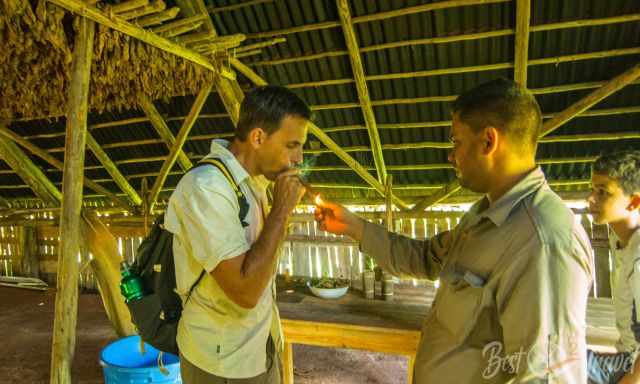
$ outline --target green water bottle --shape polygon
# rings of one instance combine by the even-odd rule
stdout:
[[[144,296],[144,292],[143,288],[142,279],[137,275],[131,271],[129,264],[125,260],[121,264],[121,281],[120,286],[121,294],[124,296],[126,303],[140,299]]]

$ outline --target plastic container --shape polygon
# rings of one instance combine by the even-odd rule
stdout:
[[[103,371],[106,384],[171,383],[182,383],[180,375],[180,365],[178,356],[164,352],[162,354],[162,368],[158,364],[158,357],[160,352],[156,349],[148,344],[144,343],[144,354],[140,350],[140,336],[134,335],[114,341],[105,347],[102,351],[100,357],[100,363],[103,367]]]

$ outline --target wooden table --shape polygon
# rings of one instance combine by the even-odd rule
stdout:
[[[296,288],[291,292],[278,292],[278,301],[285,339],[283,384],[293,384],[293,367],[292,344],[302,344],[336,348],[347,348],[402,355],[409,359],[408,380],[411,384],[414,357],[420,337],[420,328],[428,307],[424,305],[399,303],[364,299],[359,292],[349,293],[339,300],[326,300],[318,298],[304,292],[304,288]]]
[[[433,296],[431,292],[424,292],[421,299],[416,293],[421,289],[404,288],[396,289],[396,297],[393,301],[371,300],[364,299],[359,291],[351,291],[338,300],[325,300],[312,296],[305,287],[279,288],[278,301],[285,339],[283,384],[293,384],[293,367],[292,344],[302,344],[336,348],[347,348],[402,355],[408,357],[408,382],[411,383],[414,359],[420,337],[420,330],[426,314],[430,307]],[[604,351],[611,351],[617,335],[611,299],[590,299],[587,317],[588,321],[587,340],[590,347]]]

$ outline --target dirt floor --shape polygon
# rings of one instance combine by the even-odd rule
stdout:
[[[0,343],[4,344],[0,356],[0,383],[4,384],[49,383],[50,354],[55,296],[53,289],[45,293],[19,289],[0,287]],[[407,362],[405,358],[397,356],[342,349],[330,349],[299,345],[294,345],[295,384],[401,384],[406,383]],[[116,337],[107,319],[99,297],[94,294],[81,294],[79,300],[79,308],[75,359],[73,365],[73,383],[91,384],[103,382],[101,367],[98,362],[100,350]]]

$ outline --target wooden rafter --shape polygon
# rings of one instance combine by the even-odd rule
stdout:
[[[395,17],[408,15],[450,8],[508,2],[512,0],[448,0],[438,2],[409,7],[366,15],[353,18],[353,24],[382,20]],[[261,38],[266,38],[285,35],[293,33],[306,32],[340,27],[340,22],[336,21],[329,21],[320,23],[304,25],[285,29],[249,34],[247,37],[252,39]]]
[[[152,212],[160,192],[168,175],[176,161],[189,133],[195,122],[197,117],[209,95],[212,85],[210,84],[204,86],[202,90],[197,95],[189,113],[184,121],[180,130],[170,151],[163,164],[159,174],[155,180],[149,195],[148,201],[149,211]]]
[[[422,45],[443,44],[464,41],[468,41],[514,35],[516,29],[510,28],[496,30],[447,36],[442,36],[398,41],[362,47],[360,47],[361,53],[371,52],[381,50]],[[556,30],[623,23],[640,21],[640,13],[601,18],[575,20],[544,24],[530,26],[530,32],[535,32]],[[329,57],[336,57],[349,55],[346,50],[337,50],[333,51],[297,56],[280,59],[274,59],[264,60],[248,63],[249,66],[269,66],[286,64],[305,61],[316,60]]]
[[[80,251],[81,233],[81,213],[83,197],[83,169],[85,153],[85,141],[87,129],[88,95],[95,28],[95,24],[87,18],[80,17],[78,32],[75,39],[68,96],[66,130],[66,146],[64,166],[62,196],[62,211],[60,221],[60,248],[58,256],[57,291],[55,302],[55,311],[53,331],[50,384],[71,383],[71,368],[75,351],[79,270],[78,255]]]
[[[402,79],[411,79],[419,77],[429,77],[456,74],[498,70],[506,70],[514,68],[514,62],[504,62],[491,64],[437,69],[409,72],[401,72],[366,76],[367,81],[393,80]],[[561,63],[614,57],[640,54],[640,47],[634,47],[630,48],[625,48],[576,54],[528,60],[528,66],[546,65],[553,64],[557,65]],[[334,79],[301,83],[288,84],[285,86],[292,89],[303,88],[308,88],[332,85],[353,84],[354,80],[350,78]]]
[[[354,171],[370,185],[374,187],[377,192],[384,196],[385,190],[384,185],[375,178],[360,164],[351,156],[346,152],[320,128],[311,121],[308,125],[309,132],[313,135]],[[265,85],[268,83],[251,69],[237,59],[230,59],[231,65],[257,85]],[[407,208],[409,206],[401,199],[394,195],[394,203],[403,208]]]
[[[558,128],[563,124],[569,121],[600,101],[634,81],[640,77],[640,63],[636,65],[609,81],[604,85],[589,94],[559,113],[551,119],[544,122],[540,138],[544,137]],[[432,195],[426,197],[415,205],[412,211],[423,210],[436,203],[443,200],[442,198],[438,199],[439,196],[449,196],[453,193],[446,193],[459,188],[459,181],[455,180]]]
[[[138,206],[142,204],[142,199],[113,162],[108,155],[102,148],[92,135],[88,131],[86,134],[86,143],[98,160],[109,174],[113,180],[131,201],[134,205]]]
[[[57,170],[62,171],[64,168],[64,164],[52,156],[47,152],[9,129],[0,125],[0,137],[4,137],[12,140],[29,151],[30,152],[44,160],[51,165]],[[83,178],[84,185],[93,190],[104,195],[117,205],[128,210],[132,210],[129,203],[112,192],[92,180],[87,178]]]
[[[557,114],[551,119],[545,122],[543,126],[541,137],[545,136],[552,132],[562,125],[596,104],[608,96],[616,92],[640,77],[640,64],[637,64],[614,78],[601,87],[581,99],[563,111]]]
[[[56,187],[19,147],[10,140],[0,135],[0,156],[21,179],[28,185],[38,198],[39,198],[46,204],[52,206],[58,206],[62,198],[60,191]],[[1,125],[0,128],[5,129]]]
[[[123,20],[116,15],[115,17],[110,17],[93,6],[85,4],[82,0],[49,0],[50,2],[70,11],[77,14],[113,29],[140,40],[159,49],[190,61],[210,70],[215,71],[214,65],[204,56],[180,45],[174,43],[156,34],[143,29]]]
[[[350,61],[365,124],[368,132],[372,154],[379,182],[385,182],[387,175],[378,129],[366,81],[358,45],[357,39],[353,25],[348,0],[336,0],[336,3],[341,22],[344,37],[349,54]]]
[[[531,0],[517,0],[516,5],[516,25],[515,48],[514,79],[516,82],[526,88],[527,86],[527,67],[528,57],[529,35],[530,24],[531,4]]]
[[[175,142],[175,138],[164,119],[148,96],[140,94],[138,103],[156,131],[161,138],[163,142],[167,145],[169,149],[172,148]],[[183,170],[186,171],[192,167],[192,163],[182,149],[179,150],[177,160]]]

